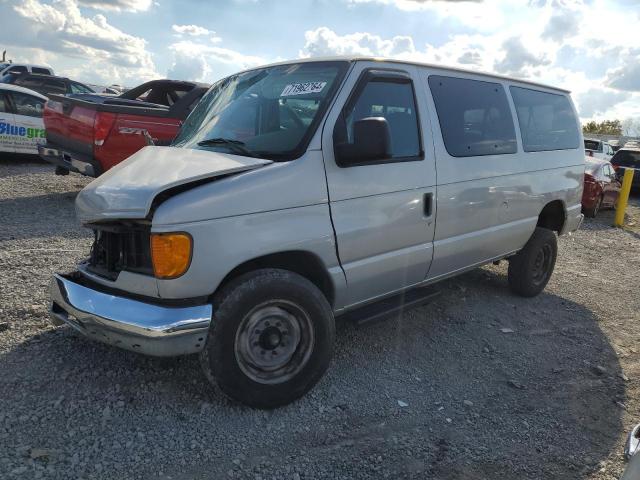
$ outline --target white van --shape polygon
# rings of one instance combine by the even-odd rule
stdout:
[[[66,322],[90,338],[142,353],[165,356],[199,353],[205,374],[230,397],[255,407],[271,408],[294,401],[314,386],[331,363],[336,321],[345,313],[375,315],[417,304],[425,286],[491,262],[508,259],[508,283],[515,294],[530,297],[542,292],[553,271],[557,253],[556,237],[579,228],[585,157],[580,126],[569,92],[531,82],[437,66],[369,58],[297,60],[249,70],[218,81],[192,111],[171,147],[147,146],[91,183],[79,193],[75,205],[81,222],[96,233],[91,253],[74,274],[56,275],[52,282],[52,319],[58,324]]]
[[[5,152],[27,154],[38,154],[37,145],[46,143],[45,129],[42,117],[45,103],[48,98],[28,88],[13,85],[0,83],[0,152]]]

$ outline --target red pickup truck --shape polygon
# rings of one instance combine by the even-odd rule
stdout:
[[[90,176],[97,177],[148,144],[151,138],[156,145],[169,144],[176,135],[181,124],[209,87],[208,85],[190,82],[163,80],[155,80],[141,85],[119,96],[94,95],[90,94],[61,96],[52,94],[44,109],[43,116],[46,132],[46,144],[40,145],[38,152],[43,159],[55,165],[57,174],[66,175],[71,171]]]

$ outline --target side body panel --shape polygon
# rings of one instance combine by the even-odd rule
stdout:
[[[337,240],[340,261],[346,275],[348,287],[348,306],[353,306],[402,289],[423,281],[431,262],[436,206],[431,204],[430,215],[426,212],[425,201],[432,202],[435,195],[436,174],[428,111],[416,68],[409,65],[396,65],[377,62],[357,62],[347,79],[324,125],[322,143],[332,218]],[[363,71],[368,69],[398,71],[412,76],[422,135],[423,160],[419,160],[342,168],[337,165],[334,157],[333,130],[339,115]]]
[[[422,86],[428,93],[428,106],[434,114],[432,125],[438,177],[437,198],[438,211],[434,243],[434,259],[427,278],[431,281],[511,254],[522,248],[535,229],[539,214],[547,203],[560,199],[568,215],[579,217],[584,169],[584,157],[582,136],[576,149],[535,152],[524,152],[516,113],[509,89],[510,85],[521,86],[517,82],[431,68],[421,67]],[[498,83],[505,89],[516,131],[517,153],[468,157],[452,157],[446,150],[433,99],[428,84],[428,77],[433,74]],[[534,89],[545,91],[542,87]]]

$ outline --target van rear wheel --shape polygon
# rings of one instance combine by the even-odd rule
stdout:
[[[557,241],[555,233],[548,229],[537,227],[533,234],[520,252],[509,259],[508,276],[509,286],[514,293],[526,297],[532,297],[537,295],[544,289],[550,278],[554,268],[557,256]]]
[[[217,384],[225,394],[235,400],[253,407],[268,409],[288,404],[307,393],[319,380],[328,368],[332,357],[335,332],[333,312],[323,293],[307,279],[292,272],[276,269],[262,269],[242,275],[226,286],[214,300],[214,314],[206,345],[200,357],[202,367],[209,380]]]

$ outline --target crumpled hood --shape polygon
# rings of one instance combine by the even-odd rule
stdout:
[[[121,219],[143,219],[148,215],[154,198],[163,191],[179,186],[205,179],[253,169],[272,163],[268,160],[209,151],[170,147],[147,146],[137,152],[87,185],[76,197],[76,210],[79,220],[83,223]]]

